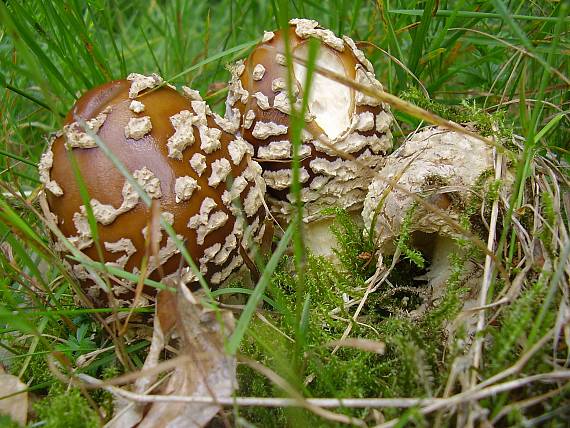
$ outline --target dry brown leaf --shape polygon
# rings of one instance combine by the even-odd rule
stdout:
[[[22,425],[26,425],[27,420],[28,402],[28,395],[27,390],[28,386],[17,377],[9,374],[5,374],[2,369],[0,373],[0,414],[8,415],[15,421]]]
[[[157,313],[150,350],[143,368],[143,372],[159,365],[159,358],[169,341],[169,332],[177,340],[178,357],[189,356],[189,362],[176,367],[167,379],[152,392],[160,395],[230,397],[237,386],[235,357],[226,354],[223,346],[225,338],[230,335],[234,327],[233,314],[229,311],[215,311],[205,308],[187,288],[180,288],[176,296],[161,296],[158,300]],[[141,403],[129,404],[123,400],[122,404],[127,406],[108,426],[121,428],[137,426],[141,428],[158,427],[183,428],[203,427],[219,412],[221,406],[208,403],[183,403],[163,402],[158,395],[156,401],[149,405]],[[156,380],[156,375],[138,378],[135,384],[134,390],[140,394],[148,392]],[[175,326],[172,322],[173,317],[166,314],[175,314]]]

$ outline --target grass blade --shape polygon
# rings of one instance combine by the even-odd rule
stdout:
[[[226,346],[226,350],[230,355],[234,355],[237,351],[244,336],[249,324],[258,305],[264,296],[264,292],[271,280],[271,276],[275,270],[282,256],[285,252],[291,240],[295,228],[299,227],[294,220],[289,226],[280,241],[275,251],[272,255],[265,268],[239,319],[235,329]]]

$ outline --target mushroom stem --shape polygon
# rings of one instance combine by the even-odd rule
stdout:
[[[427,280],[427,285],[432,291],[432,300],[436,300],[442,297],[445,292],[445,285],[450,276],[452,268],[451,262],[448,257],[452,254],[457,254],[461,252],[461,249],[454,240],[449,237],[436,234],[425,234],[422,240],[425,240],[424,245],[419,245],[420,249],[424,249],[425,244],[427,251],[427,255],[430,260],[428,271],[420,278]],[[419,232],[414,233],[417,236]]]
[[[332,232],[331,227],[334,223],[334,217],[321,217],[323,218],[304,224],[303,228],[304,236],[304,245],[315,255],[325,257],[333,262],[338,260],[334,252],[334,248],[338,247],[338,243],[336,238]],[[349,212],[352,221],[356,222],[358,224],[362,226],[363,222],[359,212]]]

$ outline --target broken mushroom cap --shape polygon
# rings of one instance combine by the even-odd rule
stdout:
[[[486,212],[480,204],[495,174],[494,152],[492,147],[471,136],[438,127],[427,127],[412,135],[394,152],[386,158],[386,164],[371,183],[362,214],[365,225],[372,234],[381,254],[385,256],[393,254],[404,223],[410,235],[409,245],[422,252],[427,263],[425,273],[413,279],[419,281],[426,281],[424,289],[430,293],[429,302],[437,304],[444,296],[448,288],[448,281],[454,270],[453,258],[467,258],[461,269],[460,287],[470,290],[462,296],[464,309],[480,306],[477,299],[483,273],[480,263],[471,256],[465,257],[468,250],[456,238],[465,238],[465,234],[455,226],[469,213],[471,233],[487,232],[482,222],[476,219]],[[504,186],[500,192],[501,198],[507,198],[508,183],[513,181],[512,172],[503,171]],[[466,312],[465,331],[473,332],[477,313],[472,311],[470,316]],[[452,337],[459,324],[447,325],[448,337]],[[421,204],[412,195],[419,197],[429,204]],[[439,210],[435,211],[429,205]]]
[[[387,157],[385,166],[379,171],[370,185],[364,204],[362,215],[365,225],[369,230],[372,226],[376,242],[382,251],[389,252],[393,249],[393,242],[398,237],[403,222],[407,215],[412,215],[413,220],[410,225],[410,232],[453,238],[462,235],[445,218],[423,205],[417,203],[412,195],[420,196],[427,202],[444,211],[446,215],[457,221],[471,198],[473,188],[481,176],[493,167],[493,151],[491,147],[480,140],[467,135],[437,127],[428,127],[414,134],[393,153]]]
[[[374,172],[381,165],[384,155],[392,146],[391,126],[393,117],[387,105],[315,71],[313,75],[300,151],[301,164],[300,179],[302,186],[301,197],[304,204],[304,219],[307,223],[322,220],[321,210],[334,206],[356,212],[361,209],[364,197]],[[225,116],[239,127],[239,133],[254,147],[254,159],[260,163],[267,186],[270,207],[277,218],[287,221],[292,212],[292,197],[289,193],[292,177],[292,151],[290,125],[291,105],[288,92],[284,34],[280,31],[266,32],[261,43],[257,45],[248,58],[233,65]],[[316,38],[321,43],[315,63],[320,68],[337,73],[348,79],[382,90],[382,85],[376,80],[372,65],[349,37],[338,38],[332,31],[321,28],[315,20],[292,19],[288,31],[291,55],[303,59],[307,59],[309,38]],[[306,66],[295,60],[292,92],[295,98],[295,106],[298,111],[305,92]]]
[[[391,255],[395,250],[395,244],[406,218],[410,219],[406,226],[411,238],[410,245],[424,254],[429,262],[428,270],[422,279],[426,280],[435,300],[441,297],[445,290],[445,284],[452,270],[449,254],[459,255],[463,251],[455,240],[465,236],[448,219],[459,222],[467,207],[475,203],[486,183],[486,179],[493,176],[493,148],[480,140],[467,135],[437,127],[428,127],[414,134],[393,153],[386,158],[386,164],[373,180],[365,200],[362,215],[365,226],[372,234],[382,255]],[[470,269],[475,273],[468,275],[476,283],[481,272],[477,272],[477,265],[465,266],[464,272]],[[436,212],[428,206],[418,203],[412,195],[418,196],[444,213]],[[478,216],[480,207],[475,207]]]
[[[264,230],[263,183],[260,166],[250,160],[251,147],[233,133],[234,129],[228,121],[212,113],[196,91],[184,87],[184,97],[171,87],[163,86],[161,77],[130,74],[127,79],[110,82],[89,91],[80,98],[67,116],[63,129],[52,140],[40,163],[40,177],[45,186],[44,214],[76,248],[94,260],[100,260],[69,156],[74,157],[88,192],[105,263],[136,274],[142,270],[143,257],[151,241],[158,243],[158,251],[149,250],[147,273],[151,279],[196,284],[197,278],[183,262],[173,239],[163,230],[133,187],[98,146],[92,135],[96,134],[124,166],[152,200],[158,202],[162,218],[170,224],[211,286],[216,287],[244,263],[240,247],[248,248],[251,240],[260,240]],[[95,305],[107,304],[107,294],[95,282],[83,265],[74,263],[72,270]],[[133,282],[112,278],[112,293],[120,305],[131,303],[135,286]],[[147,299],[157,291],[149,287],[144,289]],[[56,248],[66,250],[59,241]]]

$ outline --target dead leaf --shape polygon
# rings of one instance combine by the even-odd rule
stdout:
[[[177,366],[164,382],[152,391],[156,400],[150,405],[142,403],[128,403],[121,399],[124,410],[107,425],[110,427],[131,427],[148,428],[152,427],[185,428],[203,427],[219,412],[221,406],[209,403],[186,403],[161,401],[161,396],[190,396],[229,397],[237,387],[236,370],[236,360],[234,356],[227,355],[224,349],[224,341],[234,330],[234,315],[229,311],[211,310],[204,307],[196,295],[192,294],[186,287],[179,287],[178,292],[174,297],[165,295],[158,299],[157,314],[155,318],[154,331],[148,355],[143,367],[143,372],[160,365],[159,358],[168,344],[177,348],[177,357],[185,356],[189,357],[188,362]],[[138,378],[133,389],[140,394],[148,394],[156,380],[156,375]],[[165,316],[169,313],[174,314],[175,326],[172,316]],[[170,331],[175,339],[169,340]]]
[[[175,327],[176,323],[177,312],[176,307],[176,303],[177,293],[172,292],[167,290],[162,290],[157,294],[156,309],[157,317],[159,318],[162,330],[168,333]]]
[[[160,394],[196,396],[230,397],[237,386],[235,357],[226,354],[223,347],[224,337],[232,333],[234,326],[233,314],[229,311],[219,311],[219,313],[205,309],[199,303],[192,303],[191,299],[179,297],[176,302],[178,317],[176,330],[181,339],[180,355],[190,355],[192,359],[190,364],[177,368]],[[147,428],[162,426],[173,428],[192,427],[204,427],[217,413],[222,407],[214,404],[186,403],[158,403],[153,404],[138,428]],[[179,288],[179,294],[191,293],[186,289],[182,292]]]
[[[0,414],[8,415],[15,421],[22,425],[26,425],[27,420],[28,402],[28,395],[27,390],[28,386],[17,377],[9,374],[5,374],[2,369],[0,376]]]

